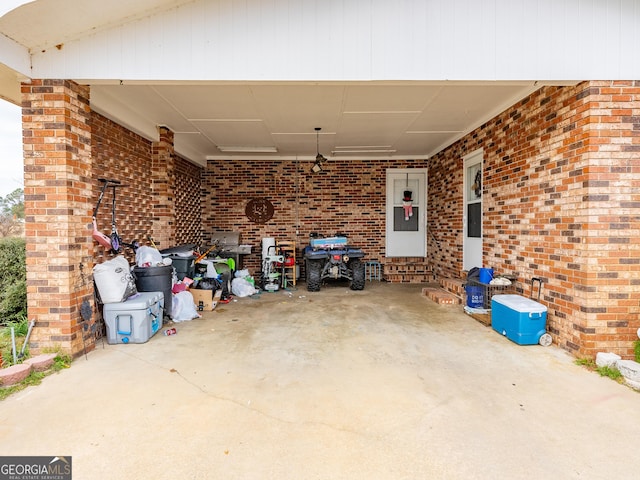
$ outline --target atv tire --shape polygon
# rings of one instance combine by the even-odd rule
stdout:
[[[363,290],[365,285],[365,264],[360,261],[361,260],[356,259],[351,261],[352,277],[352,281],[350,286],[351,290]]]
[[[307,290],[310,292],[316,292],[320,291],[321,283],[322,279],[321,278],[323,264],[322,261],[314,260],[308,260],[306,265],[307,273]]]

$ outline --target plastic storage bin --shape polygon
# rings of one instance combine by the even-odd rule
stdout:
[[[195,266],[194,262],[197,257],[193,255],[183,256],[179,254],[172,254],[168,256],[172,261],[172,265],[175,269],[177,278],[178,280],[182,280],[186,277],[193,279],[195,274]]]
[[[528,345],[540,343],[541,337],[546,334],[547,307],[533,300],[519,295],[505,294],[503,295],[493,295],[491,302],[492,317],[491,323],[494,330],[520,345]]]
[[[103,314],[107,332],[107,340],[108,344],[129,343],[145,343],[156,333],[161,329],[163,321],[164,292],[140,292],[124,301],[125,302],[105,304]]]

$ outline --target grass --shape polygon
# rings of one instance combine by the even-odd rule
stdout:
[[[64,369],[69,368],[71,361],[71,357],[62,353],[58,353],[54,359],[54,361],[50,369],[44,372],[38,372],[32,371],[23,381],[18,384],[6,387],[0,387],[0,402],[11,395],[24,389],[30,386],[39,385],[43,378]]]
[[[580,358],[574,361],[576,365],[582,366],[588,369],[588,370],[597,372],[600,376],[607,377],[619,383],[623,383],[624,381],[623,375],[620,373],[618,369],[607,366],[599,367],[596,364],[594,359],[590,358]]]
[[[13,365],[13,359],[11,335],[11,327],[15,328],[14,329],[16,345],[16,355],[19,355],[28,330],[28,321],[24,318],[22,321],[8,322],[6,326],[0,327],[0,355],[2,356],[4,368],[5,367]],[[28,357],[28,347],[25,351],[25,357]]]
[[[7,322],[4,328],[0,329],[0,337],[7,338],[11,338],[10,328],[13,327],[15,331],[15,337],[25,337],[27,333],[28,329],[28,322],[26,318],[20,321],[13,321]]]
[[[55,353],[56,355],[50,369],[44,372],[38,372],[32,371],[23,381],[18,384],[6,387],[0,386],[0,401],[19,391],[31,386],[40,384],[43,378],[53,373],[55,373],[70,366],[72,359],[70,356],[61,352],[59,347],[44,349],[42,353]],[[11,338],[11,326],[14,330],[16,343],[16,354],[19,355],[22,346],[28,330],[28,322],[25,318],[22,322],[8,322],[5,327],[0,328],[0,354],[3,360],[3,367],[14,365]],[[26,347],[24,357],[19,359],[18,363],[30,356]]]

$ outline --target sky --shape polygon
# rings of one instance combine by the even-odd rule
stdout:
[[[22,130],[21,117],[21,108],[0,98],[0,196],[4,197],[18,188],[24,188],[23,175]]]

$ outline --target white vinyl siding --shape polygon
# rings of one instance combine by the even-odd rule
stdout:
[[[608,78],[640,78],[640,0],[402,0],[391,2],[387,0],[199,0],[66,42],[60,49],[50,48],[32,55],[32,78],[50,78],[196,81],[203,80],[236,81],[240,80],[275,81],[423,80],[532,80],[565,81]]]

